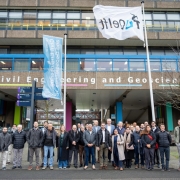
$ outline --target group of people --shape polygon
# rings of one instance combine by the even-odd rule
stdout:
[[[34,127],[27,132],[22,130],[22,125],[18,125],[17,128],[13,126],[14,128],[12,134],[8,133],[6,127],[3,128],[3,132],[0,135],[0,154],[3,161],[1,169],[6,170],[6,164],[10,163],[8,156],[8,148],[13,147],[13,165],[12,169],[22,168],[22,156],[25,143],[28,142],[29,158],[29,165],[28,170],[33,170],[33,159],[34,153],[36,158],[36,170],[39,170],[41,166],[44,171],[48,167],[53,171],[54,161],[54,150],[57,146],[57,155],[58,167],[62,169],[70,168],[71,164],[76,168],[83,167],[85,171],[88,167],[89,162],[91,162],[93,171],[96,169],[95,164],[100,163],[99,169],[108,169],[108,161],[111,162],[115,170],[123,171],[123,168],[131,168],[132,164],[132,159],[135,159],[135,169],[141,168],[145,168],[152,171],[156,162],[160,169],[160,165],[162,171],[169,171],[170,147],[172,142],[171,135],[165,129],[165,125],[161,124],[157,128],[155,121],[149,125],[147,121],[139,127],[135,122],[131,125],[121,122],[118,123],[116,128],[112,123],[111,119],[107,119],[107,123],[102,122],[100,127],[98,125],[98,121],[94,119],[93,124],[88,124],[84,125],[79,123],[77,125],[73,125],[71,131],[66,131],[65,126],[61,125],[59,132],[57,133],[52,124],[45,121],[42,129],[38,128],[38,122],[34,122]],[[174,129],[175,141],[179,153],[180,155],[180,120],[178,120],[178,126]],[[42,164],[40,165],[40,152],[41,154]],[[77,163],[79,158],[79,164]],[[73,164],[72,161],[72,156],[73,158]],[[179,165],[180,167],[180,160]]]

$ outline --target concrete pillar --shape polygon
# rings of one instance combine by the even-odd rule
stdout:
[[[166,120],[167,128],[165,128],[169,131],[173,131],[173,120],[172,111],[172,107],[170,103],[166,103]]]
[[[72,126],[72,115],[73,117],[72,112],[72,102],[66,102],[66,128],[67,132],[69,130],[71,130]]]
[[[14,119],[14,124],[16,124],[17,125],[21,123],[21,108],[22,107],[18,106],[15,105]]]
[[[123,103],[121,102],[116,102],[116,124],[121,121],[123,122]]]

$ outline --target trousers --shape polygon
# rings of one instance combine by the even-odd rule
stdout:
[[[0,158],[2,162],[2,167],[6,167],[6,163],[8,152],[9,151],[2,151],[4,152],[0,152]]]
[[[20,166],[21,166],[22,161],[23,149],[13,149],[13,166],[17,167]]]
[[[40,148],[29,148],[29,158],[30,166],[32,166],[34,153],[35,153],[36,161],[36,166],[39,166],[39,160]]]

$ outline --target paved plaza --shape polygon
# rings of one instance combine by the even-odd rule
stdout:
[[[45,170],[36,171],[35,168],[31,171],[27,170],[28,166],[27,157],[27,144],[26,146],[23,155],[23,169],[19,169],[11,170],[12,166],[12,164],[11,164],[7,166],[7,170],[5,171],[0,170],[0,179],[10,179],[17,180],[26,179],[30,180],[37,179],[35,180],[44,179],[54,179],[52,180],[59,179],[75,179],[73,180],[80,179],[106,179],[108,180],[113,179],[134,180],[152,180],[150,179],[157,180],[180,180],[180,173],[177,169],[179,165],[178,164],[178,155],[177,151],[176,146],[172,146],[171,149],[170,172],[163,172],[155,166],[155,169],[152,171],[148,171],[144,169],[138,169],[136,170],[133,165],[131,169],[125,169],[123,172],[116,170],[115,171],[109,162],[108,170],[99,170],[99,165],[97,162],[96,166],[97,170],[92,170],[91,168],[91,164],[89,164],[89,168],[87,170],[83,170],[83,168],[74,169],[76,168],[72,167],[69,169],[63,170],[59,170],[57,165],[56,158],[57,160],[56,151],[55,149],[55,155],[54,159],[55,163],[54,166],[54,170],[49,170],[49,167]]]

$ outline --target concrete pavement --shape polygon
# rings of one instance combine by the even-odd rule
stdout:
[[[159,180],[161,179],[166,180],[174,180],[178,179],[180,180],[180,172],[176,170],[179,166],[179,163],[177,150],[176,146],[172,146],[171,148],[171,152],[170,167],[171,171],[169,172],[163,172],[155,166],[155,169],[152,171],[148,171],[144,169],[139,169],[135,170],[133,165],[131,169],[126,169],[122,172],[118,170],[114,170],[110,163],[109,162],[108,170],[98,170],[99,166],[98,162],[96,165],[97,170],[92,170],[91,165],[89,163],[89,167],[86,171],[82,168],[74,169],[76,168],[72,167],[69,169],[63,170],[59,170],[56,162],[57,156],[56,150],[55,148],[54,166],[54,170],[49,170],[49,167],[45,170],[35,171],[35,162],[34,164],[34,168],[31,172],[27,170],[28,166],[27,157],[27,144],[24,149],[23,158],[23,164],[22,162],[23,169],[19,169],[11,170],[12,166],[12,162],[11,164],[7,166],[7,170],[5,171],[0,170],[0,179],[18,179],[16,180],[25,179],[67,179],[112,179],[143,180],[152,180],[150,179]]]

